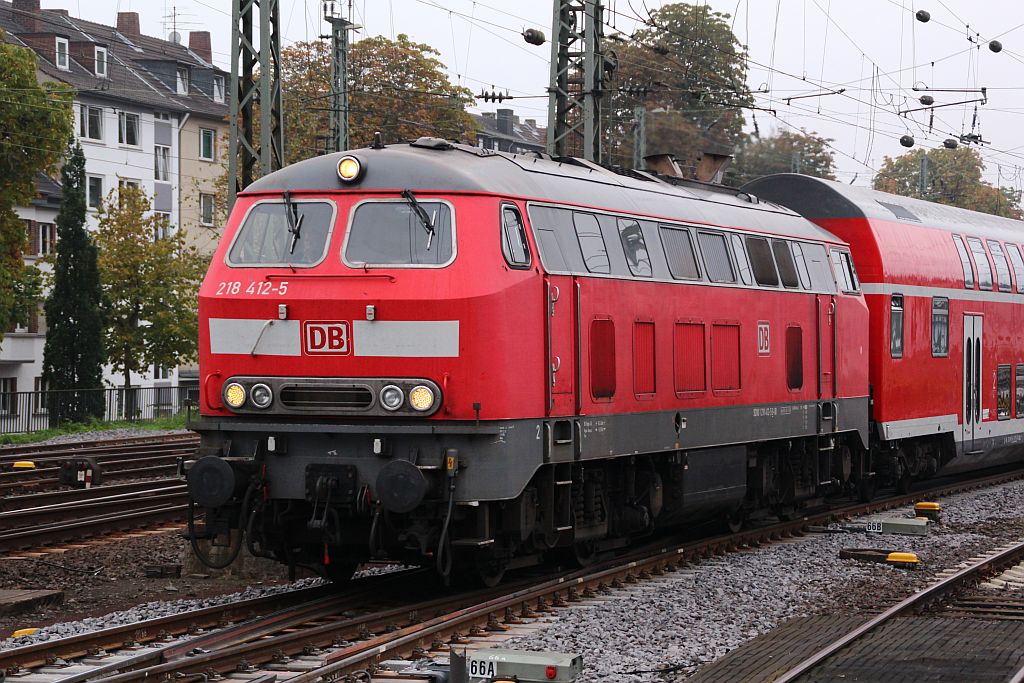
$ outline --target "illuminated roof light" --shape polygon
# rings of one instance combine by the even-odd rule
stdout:
[[[358,179],[362,172],[362,165],[358,159],[350,155],[346,155],[339,160],[337,168],[338,175],[340,179],[346,182],[352,182]]]

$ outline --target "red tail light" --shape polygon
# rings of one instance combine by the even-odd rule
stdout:
[[[554,680],[557,676],[557,666],[546,666],[545,673],[547,680]]]

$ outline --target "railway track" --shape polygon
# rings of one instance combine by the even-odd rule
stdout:
[[[195,638],[175,639],[163,624],[137,623],[135,629],[153,639],[164,630],[171,641],[147,646],[144,661],[117,654],[87,657],[91,665],[106,667],[102,677],[77,673],[68,678],[52,667],[42,671],[63,683],[96,678],[108,683],[166,679],[197,671],[227,675],[241,671],[248,680],[263,673],[291,671],[294,683],[336,679],[370,667],[383,660],[424,655],[506,628],[508,624],[537,616],[582,598],[587,598],[681,568],[699,559],[796,535],[829,521],[904,505],[931,496],[945,495],[1020,478],[1024,473],[1016,472],[956,483],[870,503],[852,505],[737,533],[671,545],[661,544],[638,549],[625,556],[582,570],[521,577],[519,581],[490,590],[448,594],[436,586],[427,573],[402,573],[364,594],[357,590],[337,597],[355,600],[343,603],[293,601],[293,606],[265,620]],[[42,659],[51,661],[83,656],[81,640],[74,643],[45,643],[0,653],[0,668],[16,671]],[[381,605],[381,596],[388,585],[399,587],[404,598],[392,606]],[[125,637],[123,633],[108,639],[112,644]],[[368,606],[360,603],[359,595],[369,596]],[[101,650],[113,650],[108,643]]]

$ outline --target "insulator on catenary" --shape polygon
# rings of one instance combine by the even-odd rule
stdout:
[[[917,11],[915,17],[916,15],[917,20],[923,23],[927,23],[930,19],[930,13],[927,11],[922,9]]]
[[[1000,41],[996,40],[989,41],[989,49],[994,53],[999,53],[1002,49],[1002,45]]]
[[[901,145],[905,147],[913,147],[915,143],[913,136],[909,135],[902,135],[899,141]]]
[[[546,38],[544,32],[536,29],[526,29],[522,34],[525,41],[530,44],[539,46],[545,44]]]
[[[922,95],[919,99],[920,103],[927,106],[934,104],[934,98],[929,95]]]
[[[943,141],[943,146],[948,149],[954,149],[958,147],[958,141],[953,138],[949,138]]]

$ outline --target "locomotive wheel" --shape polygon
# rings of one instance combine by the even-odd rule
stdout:
[[[857,491],[859,502],[870,502],[874,498],[876,491],[876,484],[874,476],[867,476],[862,478],[861,478],[857,485]]]
[[[734,534],[739,532],[744,526],[746,520],[746,516],[742,511],[738,511],[728,516],[727,521],[727,525],[730,532]]]
[[[572,558],[576,565],[582,568],[591,565],[596,561],[598,554],[598,550],[596,542],[592,541],[582,541],[574,543],[572,547]]]
[[[470,555],[456,556],[453,579],[456,584],[471,585],[493,588],[500,584],[504,576],[507,566],[507,559],[494,556],[492,553],[480,552]]]
[[[344,585],[350,581],[358,566],[358,563],[351,561],[333,561],[324,567],[324,574],[333,584],[340,585]]]

